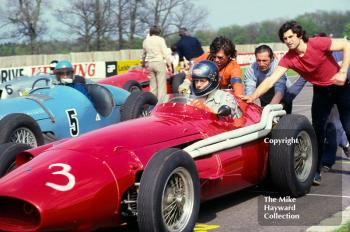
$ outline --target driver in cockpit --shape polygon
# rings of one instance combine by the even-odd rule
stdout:
[[[195,107],[201,108],[206,110],[217,114],[221,106],[225,105],[231,108],[231,113],[232,117],[237,118],[241,117],[242,113],[238,107],[238,105],[233,95],[227,92],[218,89],[219,85],[219,71],[217,66],[214,62],[207,60],[203,60],[193,66],[191,72],[192,81],[191,86],[191,90],[194,95],[200,98],[195,99],[192,103]]]
[[[66,60],[62,60],[57,63],[54,70],[54,73],[58,82],[65,85],[72,87],[84,94],[85,96],[89,97],[88,92],[86,85],[85,78],[77,75],[74,75],[74,72],[72,64],[68,61]]]

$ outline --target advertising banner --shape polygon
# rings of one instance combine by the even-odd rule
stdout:
[[[18,67],[4,68],[0,69],[0,83],[3,83],[12,80],[16,77],[21,76],[28,76],[39,75],[45,73],[51,73],[49,65],[40,65],[38,66],[30,66]],[[77,63],[73,63],[73,66],[75,75],[79,75],[88,78],[106,78],[106,62],[101,61],[99,62],[91,62]]]
[[[141,60],[120,60],[118,61],[103,61],[91,62],[73,63],[74,71],[75,74],[88,78],[95,79],[93,78],[99,79],[116,75],[124,73],[128,71],[131,66],[137,66],[141,64]],[[40,65],[38,66],[30,66],[18,67],[4,68],[0,69],[0,83],[3,83],[13,79],[18,76],[29,76],[38,75],[42,73],[50,73],[50,69],[49,65]],[[237,57],[237,61],[242,67],[246,67],[255,61],[255,55],[252,51],[252,53],[238,53]],[[287,51],[278,51],[274,53],[276,58],[280,59]]]
[[[141,64],[141,61],[139,60],[120,60],[122,61],[117,61],[117,74],[121,74],[126,72],[128,71],[130,67],[135,66],[137,66]]]

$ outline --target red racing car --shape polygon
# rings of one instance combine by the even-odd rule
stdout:
[[[99,228],[119,226],[126,222],[137,221],[140,231],[193,231],[198,215],[200,202],[224,195],[257,184],[264,179],[269,167],[269,175],[276,187],[286,194],[297,196],[302,196],[310,190],[317,163],[315,134],[312,127],[306,117],[299,115],[286,115],[281,105],[269,105],[262,111],[259,106],[250,103],[241,119],[235,119],[230,116],[230,108],[221,107],[217,115],[192,106],[190,97],[172,96],[165,102],[156,105],[150,116],[124,122],[91,132],[76,138],[49,144],[17,154],[16,163],[18,167],[0,179],[0,230],[11,231],[90,231]],[[145,92],[136,92],[131,94],[140,97],[151,93]],[[139,109],[128,109],[129,113]]]
[[[105,79],[98,81],[98,83],[112,85],[117,87],[122,88],[130,92],[139,91],[143,90],[144,91],[150,91],[149,83],[150,85],[150,72],[148,68],[143,68],[139,66],[135,67],[131,68],[128,72],[121,74],[109,77]],[[172,75],[171,73],[167,73],[167,93],[177,93],[179,85],[184,81],[185,75],[181,74]]]

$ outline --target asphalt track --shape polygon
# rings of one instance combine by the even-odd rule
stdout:
[[[327,173],[322,173],[322,182],[321,186],[313,186],[310,193],[303,197],[292,199],[293,202],[282,202],[288,200],[279,196],[271,185],[267,182],[259,186],[255,186],[202,204],[195,231],[222,232],[247,232],[254,231],[271,232],[284,231],[289,232],[306,231],[311,225],[317,225],[323,220],[344,209],[350,205],[350,160],[345,157],[340,149],[338,149],[337,158],[337,162],[332,171]],[[311,113],[310,108],[312,96],[312,87],[307,85],[294,101],[293,113],[302,114],[310,118]],[[112,231],[137,231],[137,224],[120,228]],[[328,225],[332,226],[340,224],[340,219],[336,219],[331,221]],[[268,210],[274,206],[286,206],[290,208],[278,208],[278,210]],[[277,202],[272,203],[273,199]]]

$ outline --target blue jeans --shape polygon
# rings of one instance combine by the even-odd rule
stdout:
[[[336,86],[334,85],[325,87],[317,86],[313,86],[313,92],[314,90],[312,105],[312,123],[315,130],[316,135],[318,144],[318,164],[317,171],[320,172],[324,150],[325,135],[326,123],[331,111],[334,104],[337,105],[340,117],[341,123],[346,133],[347,138],[350,139],[350,87],[349,80],[347,80],[344,86]]]
[[[338,112],[337,107],[333,107],[329,118],[326,127],[326,131],[324,148],[324,152],[322,161],[322,165],[331,167],[335,162],[336,158],[336,154],[338,146],[345,148],[348,143],[345,132],[340,121]]]
[[[324,153],[322,159],[322,166],[326,166],[331,167],[335,162],[338,143],[336,135],[337,135],[337,130],[334,124],[335,123],[330,122],[328,124],[327,122],[325,140],[323,150],[324,148]]]
[[[291,114],[292,112],[292,105],[293,107],[292,101],[286,101],[285,102],[284,97],[281,102],[279,103],[283,105],[283,109],[285,110],[287,114]],[[260,101],[262,107],[264,107],[268,104],[270,103],[266,103],[261,101],[261,103]]]

